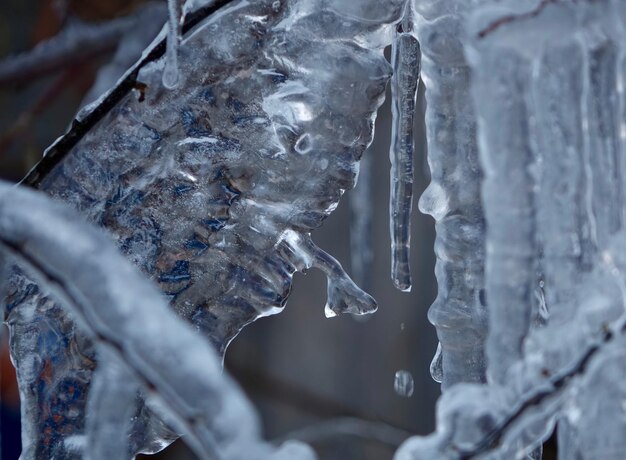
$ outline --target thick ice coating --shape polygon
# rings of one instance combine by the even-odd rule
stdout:
[[[389,2],[380,21],[372,21],[366,3],[327,1],[268,1],[232,1],[199,24],[184,37],[178,53],[179,85],[171,90],[161,85],[165,59],[151,61],[141,68],[134,88],[49,171],[34,171],[35,184],[48,194],[71,204],[91,221],[107,229],[125,255],[161,287],[176,312],[203,333],[221,354],[240,329],[260,316],[278,313],[285,305],[294,271],[310,266],[321,268],[329,278],[327,314],[373,312],[376,302],[353,283],[337,261],[313,244],[309,235],[334,210],[343,192],[353,186],[359,159],[372,138],[374,118],[391,75],[391,67],[383,57],[383,47],[391,42],[392,23],[399,20],[405,2]],[[15,278],[6,312],[16,337],[46,337],[28,344],[38,355],[43,365],[33,372],[19,374],[25,408],[23,423],[35,447],[30,458],[72,458],[80,455],[70,440],[85,433],[84,407],[97,360],[90,340],[82,335],[65,312],[24,276]],[[132,440],[131,452],[159,450],[175,436],[140,400]],[[18,368],[30,358],[14,348],[14,357]],[[74,388],[68,401],[67,387]]]
[[[464,55],[472,71],[471,90],[478,128],[483,203],[486,222],[485,284],[489,329],[484,348],[488,363],[486,384],[457,384],[448,389],[438,404],[438,429],[432,436],[410,440],[397,452],[396,459],[541,459],[541,444],[557,429],[559,459],[621,459],[626,451],[623,398],[626,393],[623,354],[626,341],[626,233],[624,224],[625,130],[626,117],[624,91],[626,7],[622,1],[603,0],[591,2],[490,0],[477,2],[461,20],[465,45]],[[478,317],[467,308],[461,323],[475,323]],[[445,380],[445,344],[442,340]]]
[[[82,222],[76,212],[32,190],[15,188],[0,182],[0,249],[38,281],[41,289],[51,293],[76,322],[76,326],[95,347],[99,362],[89,394],[89,411],[86,436],[76,434],[65,439],[64,459],[80,457],[125,459],[133,457],[135,445],[127,441],[142,432],[139,428],[144,422],[135,405],[140,396],[146,397],[152,407],[181,432],[200,458],[269,460],[283,458],[280,450],[260,441],[258,421],[251,405],[237,386],[222,372],[219,356],[197,332],[169,309],[163,294],[120,254],[111,240],[99,230]],[[18,374],[45,374],[43,385],[62,385],[51,411],[61,429],[66,417],[78,417],[77,411],[66,413],[62,409],[83,389],[69,380],[56,381],[48,368],[55,363],[46,362],[30,348],[42,339],[50,341],[51,337],[15,333],[17,315],[9,315],[13,357],[19,359]],[[42,449],[27,433],[21,458],[40,458]],[[313,460],[310,449],[304,446],[291,444],[289,448],[295,459]],[[22,308],[21,316],[36,316],[38,312]],[[22,409],[25,414],[34,409],[27,398]],[[54,427],[49,426],[43,436],[49,435]]]
[[[458,382],[485,382],[484,342],[487,332],[487,301],[484,288],[485,226],[480,190],[482,174],[479,166],[476,117],[470,91],[470,69],[464,55],[463,28],[464,15],[470,8],[469,2],[462,0],[436,0],[415,2],[415,26],[422,49],[422,77],[425,87],[426,109],[426,131],[431,182],[420,198],[419,205],[421,211],[432,216],[436,223],[435,253],[437,257],[435,271],[438,287],[438,296],[428,312],[429,320],[435,325],[440,343],[431,366],[431,373],[434,379],[441,382],[443,390]]]

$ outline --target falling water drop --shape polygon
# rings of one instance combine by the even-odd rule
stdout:
[[[442,354],[442,350],[441,343],[439,343],[435,354],[430,365],[430,372],[431,376],[435,382],[439,383],[443,383],[443,369]]]
[[[395,374],[394,385],[394,389],[396,393],[400,396],[408,398],[411,397],[414,391],[414,383],[413,376],[408,371],[404,370],[398,370]]]

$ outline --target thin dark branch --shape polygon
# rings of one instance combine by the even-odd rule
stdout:
[[[137,77],[140,71],[146,64],[156,61],[164,55],[166,48],[166,40],[162,39],[156,44],[151,49],[144,57],[137,62],[97,106],[90,113],[80,120],[75,119],[68,131],[49,148],[43,158],[28,174],[20,184],[36,188],[40,182],[78,143],[89,131],[113,109],[119,102],[137,86]],[[217,0],[207,6],[187,14],[183,28],[183,33],[187,33],[201,22],[234,0]]]
[[[482,39],[502,26],[521,20],[526,19],[532,18],[537,16],[550,4],[558,3],[561,0],[542,0],[538,6],[533,10],[523,14],[517,15],[508,15],[503,17],[492,23],[486,27],[478,33],[478,37]]]
[[[584,374],[592,359],[600,353],[604,348],[608,344],[616,337],[610,330],[604,330],[600,339],[586,350],[572,367],[563,372],[556,374],[546,382],[545,388],[537,391],[524,400],[495,428],[482,439],[470,450],[461,451],[459,455],[459,460],[469,460],[479,455],[487,452],[495,448],[501,444],[503,438],[511,426],[521,418],[524,413],[533,408],[538,406],[550,398],[558,395],[562,390],[566,389],[569,383],[575,378]],[[626,324],[620,328],[621,333],[626,332]]]

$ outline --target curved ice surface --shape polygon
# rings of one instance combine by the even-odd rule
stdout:
[[[471,87],[480,141],[480,162],[483,172],[482,197],[486,220],[485,293],[488,306],[489,330],[485,346],[488,365],[486,385],[460,384],[451,387],[438,403],[438,431],[429,437],[411,439],[398,451],[396,459],[535,459],[541,457],[541,445],[558,426],[559,458],[589,460],[600,458],[613,459],[623,458],[625,421],[623,405],[625,366],[618,362],[626,342],[626,233],[624,229],[624,94],[624,33],[626,22],[626,6],[620,1],[575,2],[478,0],[465,21],[465,55],[472,71]],[[449,205],[434,188],[433,208],[441,215]],[[458,309],[460,325],[476,320],[460,303]],[[428,44],[421,43],[427,57]]]
[[[399,20],[405,2],[391,2],[384,7],[384,21],[372,21],[368,15],[379,9],[378,2],[355,3],[332,1],[233,1],[193,29],[183,40],[178,63],[182,80],[178,87],[170,91],[161,86],[164,60],[149,63],[140,70],[136,90],[125,96],[37,185],[53,197],[66,201],[109,232],[123,252],[161,287],[176,312],[203,333],[221,354],[243,326],[261,316],[279,312],[285,305],[294,271],[310,266],[319,267],[329,276],[328,314],[373,312],[377,304],[355,285],[335,260],[315,246],[308,236],[333,210],[343,192],[354,185],[357,163],[372,138],[375,113],[380,104],[392,70],[383,57],[382,46],[390,42],[391,22]],[[36,353],[40,363],[29,372],[18,372],[24,405],[23,424],[36,449],[23,458],[74,458],[81,455],[67,441],[85,433],[84,409],[92,375],[97,365],[92,345],[59,306],[50,300],[27,278],[17,276],[11,289],[7,314],[13,330],[13,355],[19,370],[32,358],[24,350]],[[133,453],[159,450],[175,436],[140,400],[136,410],[137,422],[131,436]]]
[[[484,287],[485,225],[480,193],[481,170],[479,166],[476,119],[470,93],[470,70],[465,57],[462,37],[464,16],[470,8],[470,2],[463,0],[416,1],[416,30],[422,49],[422,76],[425,85],[426,109],[426,129],[431,182],[420,198],[419,205],[421,211],[432,216],[436,222],[435,254],[437,258],[435,272],[438,285],[438,296],[429,311],[429,320],[435,325],[440,343],[431,368],[434,380],[441,381],[443,390],[458,382],[484,382],[485,375],[484,343],[487,331],[486,298]]]
[[[261,441],[258,420],[250,403],[232,380],[222,372],[220,358],[196,330],[170,310],[161,292],[121,255],[109,237],[93,226],[86,225],[74,210],[55,202],[41,193],[0,183],[0,250],[27,271],[57,300],[76,322],[74,326],[88,337],[97,354],[98,364],[87,397],[89,401],[85,437],[75,432],[64,439],[63,451],[57,448],[46,457],[46,450],[56,428],[62,433],[84,414],[75,402],[85,396],[80,385],[67,378],[58,381],[54,362],[45,361],[14,328],[25,316],[38,314],[23,305],[19,307],[21,317],[11,314],[8,323],[11,329],[12,353],[20,358],[19,378],[30,378],[42,373],[41,387],[61,385],[50,409],[51,422],[40,436],[45,436],[43,444],[33,443],[35,433],[25,431],[23,458],[103,458],[121,460],[132,457],[137,447],[131,438],[145,433],[145,417],[141,417],[140,395],[170,423],[186,436],[186,441],[200,458],[240,460],[256,460],[285,458],[280,450]],[[310,460],[314,457],[306,446],[292,444],[288,448],[294,459]],[[34,408],[26,403],[21,410],[27,412]],[[64,411],[64,405],[74,403],[71,411]],[[39,339],[54,340],[49,337],[35,337]],[[64,346],[61,336],[58,346]]]

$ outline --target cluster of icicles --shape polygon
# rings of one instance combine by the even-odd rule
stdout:
[[[196,326],[221,352],[245,323],[283,308],[294,271],[317,266],[329,276],[327,315],[373,312],[376,303],[353,283],[336,260],[313,244],[309,235],[335,207],[341,194],[355,184],[361,154],[371,141],[375,112],[391,79],[393,117],[390,216],[393,283],[404,292],[410,290],[409,254],[413,174],[413,124],[420,71],[426,88],[426,124],[431,183],[420,201],[420,210],[435,217],[438,297],[428,313],[440,340],[430,371],[444,391],[437,410],[437,432],[408,440],[396,454],[396,459],[540,459],[542,442],[557,428],[560,459],[620,459],[626,451],[625,378],[623,365],[626,288],[625,230],[626,76],[626,6],[619,1],[530,0],[351,1],[347,0],[228,2],[203,25],[184,33],[185,15],[216,2],[170,0],[166,58],[146,64],[139,75],[150,88],[157,76],[165,88],[138,102],[129,95],[117,113],[99,123],[113,130],[111,145],[101,146],[88,135],[45,176],[36,169],[25,182],[71,203],[113,234],[125,253],[160,284],[177,313]],[[221,374],[211,347],[165,306],[162,299],[93,228],[66,223],[78,219],[60,206],[46,209],[43,197],[2,186],[0,193],[0,244],[68,309],[96,349],[98,364],[79,385],[91,385],[85,424],[68,422],[72,436],[58,436],[59,452],[88,452],[92,458],[124,458],[163,447],[180,432],[202,458],[315,458],[309,447],[291,442],[279,449],[260,441],[255,414],[234,384]],[[40,400],[25,393],[40,380],[38,363],[27,354],[24,338],[12,335],[12,345],[30,423],[25,426],[26,458],[44,458],[36,430],[41,424]],[[33,312],[54,310],[19,274],[7,314],[13,335],[30,326]],[[167,192],[176,200],[194,199],[190,192],[212,201],[197,224],[172,228],[165,224],[180,207],[157,200]],[[233,299],[216,287],[223,311],[197,294],[194,284],[204,272],[225,268],[223,291],[243,293]],[[318,177],[295,187],[285,174],[308,174],[309,168],[319,168]],[[196,66],[224,66],[234,72],[206,83],[210,72]],[[164,148],[181,154],[153,165],[150,158]],[[165,207],[162,220],[142,212],[145,207]],[[392,73],[383,58],[383,48],[392,45]],[[108,153],[106,164],[92,160],[98,148]],[[181,259],[163,258],[184,242]],[[339,90],[328,95],[319,90],[332,82]],[[207,63],[192,51],[206,45]],[[157,111],[182,102],[172,114]],[[91,358],[80,337],[71,338]],[[211,41],[211,32],[219,29],[222,39]],[[53,223],[45,229],[36,224],[42,219]],[[134,446],[119,448],[130,435]],[[324,56],[302,53],[312,47]],[[150,328],[134,326],[148,318]],[[75,378],[77,369],[62,370]],[[217,265],[206,254],[219,255]]]

